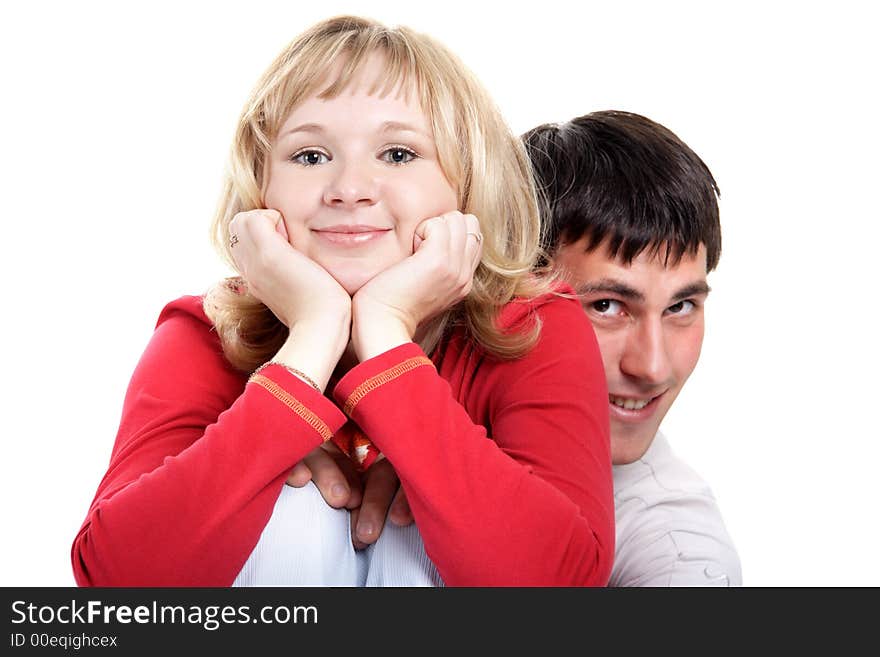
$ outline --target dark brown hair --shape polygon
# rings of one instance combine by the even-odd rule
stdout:
[[[717,198],[719,190],[710,170],[690,148],[667,128],[640,115],[621,111],[601,111],[582,116],[563,124],[547,124],[534,128],[522,137],[532,163],[542,207],[542,246],[551,255],[558,246],[587,237],[587,251],[592,250],[607,240],[609,255],[629,263],[644,250],[655,255],[663,249],[665,261],[674,264],[685,254],[695,255],[701,243],[706,247],[708,272],[716,268],[721,252],[721,234]]]

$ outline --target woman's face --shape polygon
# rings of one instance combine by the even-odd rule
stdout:
[[[413,253],[414,230],[422,220],[457,209],[457,194],[439,166],[431,125],[412,93],[409,98],[398,88],[384,97],[367,94],[371,82],[382,75],[384,60],[377,56],[371,59],[350,86],[335,98],[323,100],[315,96],[308,97],[290,113],[280,129],[271,152],[263,192],[264,204],[282,213],[291,244],[329,272],[352,295],[370,279]]]

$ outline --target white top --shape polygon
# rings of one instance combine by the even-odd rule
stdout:
[[[642,458],[632,463],[613,467],[616,520],[616,552],[610,586],[742,586],[742,578],[739,558],[725,526],[717,503],[709,487],[701,477],[675,455],[663,435],[659,432]]]

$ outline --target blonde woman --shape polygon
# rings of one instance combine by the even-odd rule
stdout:
[[[539,226],[533,184],[521,146],[478,83],[453,55],[426,35],[343,16],[317,25],[293,41],[270,66],[245,106],[234,140],[227,182],[214,225],[217,244],[241,277],[222,282],[203,297],[185,297],[167,305],[130,383],[111,462],[71,551],[75,576],[82,585],[172,585],[408,583],[406,571],[432,564],[446,585],[604,585],[610,573],[614,530],[605,381],[594,335],[577,302],[555,294],[529,274],[538,254]],[[394,543],[393,532],[366,553],[355,553],[348,532],[348,511],[326,506],[313,487],[284,486],[292,467],[323,446],[337,445],[364,471],[382,457],[394,464],[418,527],[415,539]],[[402,571],[392,578],[377,569]]]

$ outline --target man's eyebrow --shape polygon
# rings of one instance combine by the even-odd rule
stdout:
[[[711,289],[705,281],[700,281],[700,282],[689,284],[678,290],[672,297],[672,302],[675,303],[693,296],[708,295]]]
[[[578,295],[591,295],[599,293],[609,293],[628,300],[642,302],[646,299],[643,294],[634,288],[620,281],[613,279],[601,279],[586,283],[578,287],[576,291]],[[704,280],[686,285],[675,292],[671,298],[671,302],[675,303],[693,296],[708,295],[711,289]]]
[[[599,279],[599,280],[588,282],[578,287],[576,291],[579,295],[583,295],[601,293],[609,293],[630,300],[642,302],[645,298],[639,291],[624,283],[613,279]]]

